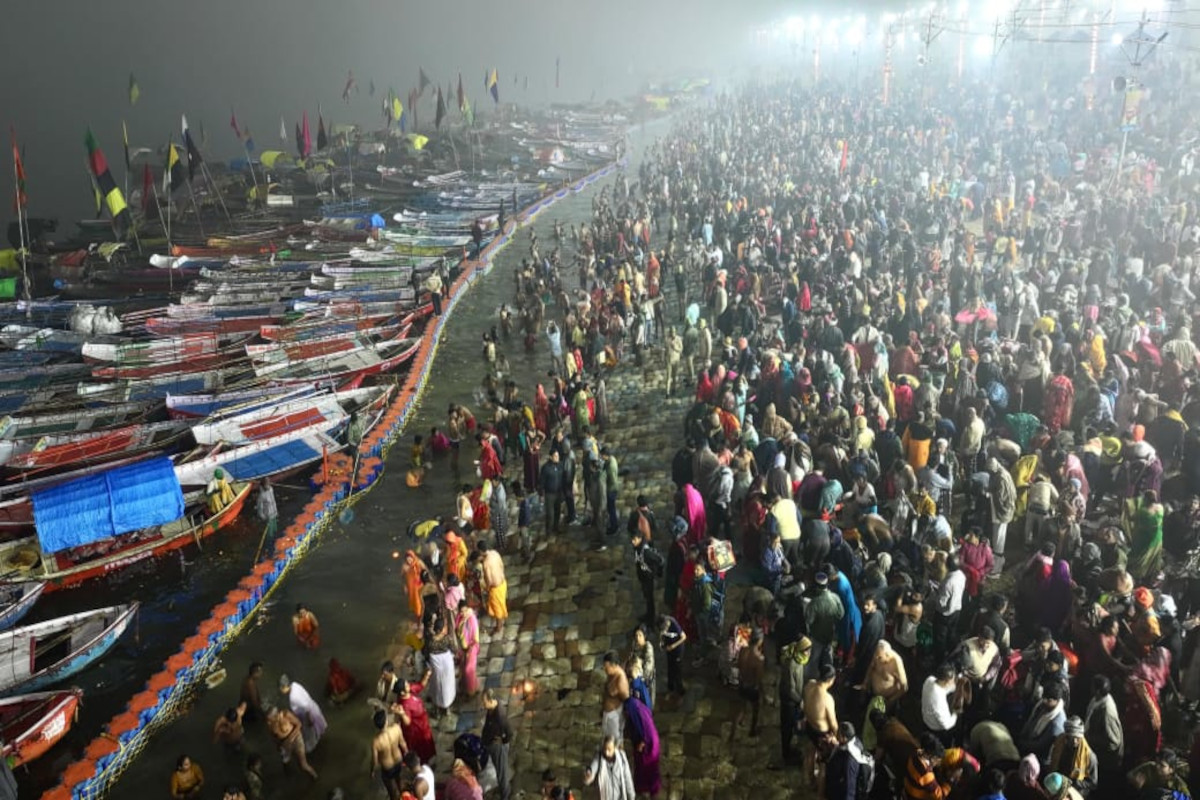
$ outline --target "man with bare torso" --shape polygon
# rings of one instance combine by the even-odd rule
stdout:
[[[824,786],[824,761],[830,745],[836,744],[836,734],[838,727],[834,697],[829,693],[836,677],[836,669],[830,664],[823,664],[817,677],[809,680],[803,690],[805,732],[809,740],[809,747],[805,747],[805,774],[813,788]]]
[[[403,767],[403,757],[407,750],[401,727],[394,719],[389,721],[387,712],[380,710],[375,713],[373,720],[378,731],[372,742],[372,763],[371,772],[372,778],[379,769],[390,800],[396,800],[401,796],[400,777]]]
[[[267,714],[266,719],[267,728],[278,746],[282,760],[286,765],[294,758],[300,769],[316,780],[318,775],[308,762],[304,745],[301,720],[290,710],[272,707]]]
[[[628,679],[615,651],[608,651],[603,658],[603,667],[606,677],[606,681],[602,699],[602,726],[603,734],[619,742],[623,739],[624,718],[623,702],[630,697],[630,688]]]

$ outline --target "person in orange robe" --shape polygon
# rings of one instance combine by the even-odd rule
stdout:
[[[423,617],[424,605],[422,594],[422,573],[426,571],[425,565],[415,552],[411,550],[406,553],[403,573],[409,607],[414,619],[419,623]]]
[[[451,531],[446,533],[445,540],[447,545],[446,560],[446,573],[457,575],[460,581],[465,581],[468,550],[466,542],[457,534]]]
[[[319,622],[314,614],[302,604],[298,604],[292,619],[293,629],[298,642],[307,649],[316,650],[320,644]]]

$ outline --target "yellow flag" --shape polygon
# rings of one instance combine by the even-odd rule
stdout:
[[[403,106],[398,96],[393,96],[392,101],[392,119],[397,121],[400,120],[403,110]]]

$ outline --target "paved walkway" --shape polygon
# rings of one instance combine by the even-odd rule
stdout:
[[[608,550],[598,552],[591,527],[574,527],[549,541],[539,540],[533,564],[511,563],[508,567],[510,617],[501,641],[493,641],[485,634],[478,664],[486,686],[500,689],[517,736],[512,751],[515,773],[514,796],[537,796],[542,769],[551,768],[574,788],[581,787],[583,766],[599,744],[603,654],[611,648],[626,656],[641,608],[628,541],[622,530]],[[700,667],[692,667],[690,653],[685,671],[686,698],[681,706],[669,707],[660,701],[654,714],[662,742],[663,798],[694,800],[735,796],[770,800],[794,796],[799,772],[770,771],[767,763],[778,760],[778,716],[774,706],[765,704],[760,714],[760,735],[750,740],[746,724],[733,744],[727,741],[738,706],[737,694],[720,682],[714,657]],[[612,448],[624,474],[619,502],[622,521],[640,493],[648,497],[662,529],[671,519],[673,489],[669,475],[670,460],[681,441],[684,415],[690,406],[690,395],[663,400],[664,378],[657,368],[656,354],[648,354],[647,367],[623,366],[606,383],[612,421],[598,438]],[[449,753],[456,734],[481,727],[483,714],[460,696],[456,711],[437,723],[439,753]],[[732,580],[726,609],[740,609],[742,587]],[[403,623],[390,652],[399,659],[407,653],[402,641],[409,628]],[[665,693],[665,660],[659,655],[659,698]],[[775,673],[770,670],[764,696],[775,697]],[[535,690],[527,699],[523,690],[527,679]],[[661,537],[657,544],[661,552],[667,544]],[[480,628],[491,628],[486,618]]]

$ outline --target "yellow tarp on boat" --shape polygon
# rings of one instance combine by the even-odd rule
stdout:
[[[419,151],[423,149],[429,141],[429,137],[419,134],[411,133],[406,135],[406,138],[408,142],[414,149]]]
[[[18,252],[14,249],[0,249],[0,272],[16,271],[19,267],[19,263]]]

